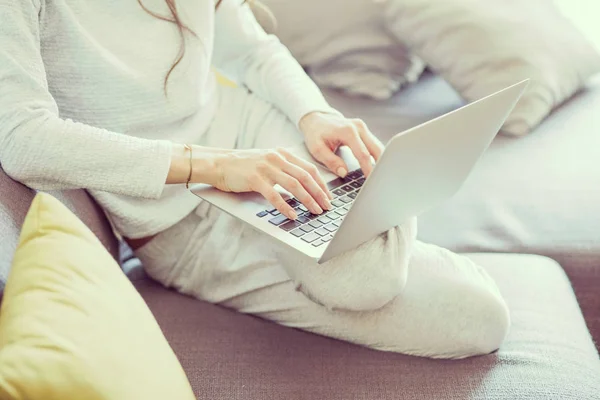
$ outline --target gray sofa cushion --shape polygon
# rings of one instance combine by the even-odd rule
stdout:
[[[283,327],[199,301],[167,290],[148,280],[136,281],[136,286],[150,307],[187,373],[197,396],[203,399],[362,399],[506,399],[511,398],[600,399],[600,362],[565,274],[555,262],[542,257],[514,255],[472,255],[473,259],[485,267],[496,280],[511,309],[513,324],[509,337],[497,354],[458,361],[436,361],[373,351],[338,341]]]
[[[14,252],[17,246],[22,224],[35,193],[26,187],[10,179],[0,168],[0,292],[3,290],[9,271]]]
[[[11,179],[0,169],[0,294],[3,289],[9,272],[14,252],[18,243],[21,227],[35,193],[36,192]],[[118,243],[102,210],[84,190],[73,190],[69,191],[54,191],[50,193],[61,201],[79,217],[96,235],[115,259],[118,259],[119,251]]]
[[[419,218],[419,238],[457,251],[474,251],[541,254],[555,259],[562,265],[572,281],[586,319],[600,346],[600,191],[600,75],[581,93],[560,108],[529,136],[517,139],[499,136],[482,159],[460,192],[446,203]],[[373,131],[385,139],[402,130],[411,127],[456,108],[463,103],[453,90],[441,79],[430,75],[417,84],[400,93],[391,101],[383,103],[357,98],[349,98],[331,90],[327,92],[330,102],[347,114],[363,117],[370,125]]]

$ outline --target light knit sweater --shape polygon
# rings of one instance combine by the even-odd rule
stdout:
[[[39,190],[85,188],[98,200],[121,235],[133,238],[149,236],[174,225],[197,206],[200,200],[181,185],[164,185],[170,165],[171,143],[199,143],[220,104],[212,66],[217,68],[264,99],[276,105],[295,123],[310,111],[332,111],[320,92],[277,38],[265,34],[254,18],[250,9],[239,0],[224,0],[215,13],[213,0],[176,0],[182,21],[198,36],[186,34],[186,55],[169,79],[167,97],[163,91],[163,80],[177,54],[181,39],[175,26],[150,15],[142,9],[136,0],[0,0],[0,163],[7,174],[29,186]],[[141,0],[147,8],[161,15],[169,16],[165,0]]]

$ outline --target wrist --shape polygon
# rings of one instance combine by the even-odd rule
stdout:
[[[191,145],[191,155],[189,150],[182,144],[173,143],[172,146],[170,167],[166,182],[168,184],[186,184],[190,178],[190,183],[200,183],[213,184],[218,178],[219,171],[218,170],[217,160],[221,154],[228,151],[226,150],[205,148],[201,146]]]
[[[325,119],[333,117],[344,117],[338,110],[332,109],[329,111],[315,111],[308,113],[301,118],[298,124],[299,130],[306,136],[308,132],[314,131],[313,127],[317,124],[321,123]]]
[[[189,175],[190,167],[189,154],[186,155],[187,150],[185,148],[183,144],[172,143],[171,148],[171,160],[169,170],[166,181],[166,184],[178,184],[185,183]]]
[[[211,151],[206,151],[206,148],[199,146],[193,146],[193,151],[196,153],[193,159],[192,166],[192,182],[206,184],[214,186],[217,181],[221,178],[219,158],[222,157],[220,152],[217,152],[211,149]]]
[[[311,130],[310,126],[314,124],[314,121],[318,119],[320,116],[321,112],[317,111],[315,111],[307,114],[302,117],[299,122],[298,126],[300,131],[305,135]]]

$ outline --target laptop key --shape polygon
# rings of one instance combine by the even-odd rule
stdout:
[[[348,196],[349,197],[353,199],[355,199],[356,198],[358,194],[357,192],[352,192],[354,193],[349,193]]]
[[[309,223],[310,226],[316,229],[316,228],[320,228],[323,224],[317,220],[314,220]]]
[[[339,218],[339,214],[338,214],[334,212],[331,212],[327,214],[327,217],[332,220],[334,220],[338,218]]]
[[[361,179],[357,179],[357,183],[358,183],[362,186],[366,180],[365,178],[359,178]]]
[[[313,214],[309,212],[306,213],[302,215],[310,220],[313,220],[319,218],[320,215],[316,214]]]
[[[320,235],[317,234],[313,232],[304,235],[300,238],[304,241],[308,243],[310,243],[318,239],[319,239],[320,242]]]
[[[270,223],[277,226],[280,225],[285,222],[289,221],[287,217],[284,215],[281,214],[277,216],[276,217],[269,220]]]
[[[304,224],[310,221],[310,219],[302,215],[301,215],[297,217],[296,221],[300,223],[300,224]]]
[[[338,178],[335,179],[326,184],[329,190],[333,190],[343,185],[347,184],[350,180],[343,178],[338,177]]]
[[[350,184],[350,186],[351,186],[356,189],[361,187],[363,185],[357,181],[355,181]]]
[[[257,216],[257,217],[261,218],[269,214],[267,211],[262,211],[256,214]]]
[[[333,232],[337,231],[338,227],[332,224],[329,224],[324,227],[327,231],[332,232]]]
[[[331,223],[337,227],[339,227],[341,225],[342,221],[343,220],[338,220],[334,221]]]
[[[330,222],[330,218],[327,216],[322,216],[316,220],[320,222],[324,224],[325,224],[329,222]]]
[[[273,216],[278,216],[282,214],[277,210],[274,210],[269,213]]]
[[[325,236],[329,235],[329,231],[323,228],[320,228],[315,231],[319,236]]]
[[[331,201],[331,204],[335,207],[340,207],[344,205],[344,203],[339,200],[336,199],[336,200]]]
[[[353,180],[361,177],[362,176],[362,172],[360,170],[356,170],[351,172],[347,175],[347,178]]]
[[[308,210],[305,206],[301,204],[302,205],[298,206],[299,209],[304,212],[308,212]]]
[[[296,229],[290,232],[293,236],[300,237],[304,235],[306,233],[300,229]]]
[[[342,216],[346,215],[348,211],[342,208],[343,209],[336,210],[335,212],[341,216]]]
[[[347,196],[344,196],[340,198],[341,201],[345,203],[349,203],[353,201],[353,199]]]
[[[285,202],[293,208],[299,206],[301,203],[295,199],[293,198],[289,199]]]
[[[345,191],[341,189],[336,189],[332,191],[332,193],[339,197],[340,196],[341,196],[345,195]]]
[[[354,188],[353,187],[349,185],[346,185],[341,188],[346,192],[350,192],[354,191]]]
[[[279,226],[282,229],[286,231],[290,231],[301,226],[301,223],[300,223],[296,221],[290,221],[288,222],[283,224]]]
[[[312,244],[314,247],[318,247],[326,242],[322,241],[324,240],[319,239],[319,240],[312,242]]]
[[[331,241],[330,240],[334,237],[330,235],[328,236],[322,237],[321,240],[325,242]]]
[[[316,228],[314,228],[308,224],[307,225],[303,225],[299,228],[302,230],[307,233],[312,231]]]

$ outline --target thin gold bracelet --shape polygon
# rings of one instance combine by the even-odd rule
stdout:
[[[189,185],[191,181],[192,177],[192,160],[193,156],[192,152],[192,148],[190,145],[186,144],[184,144],[184,147],[187,151],[188,149],[190,154],[189,159],[189,163],[190,169],[188,178],[186,184],[186,189],[189,189]]]

